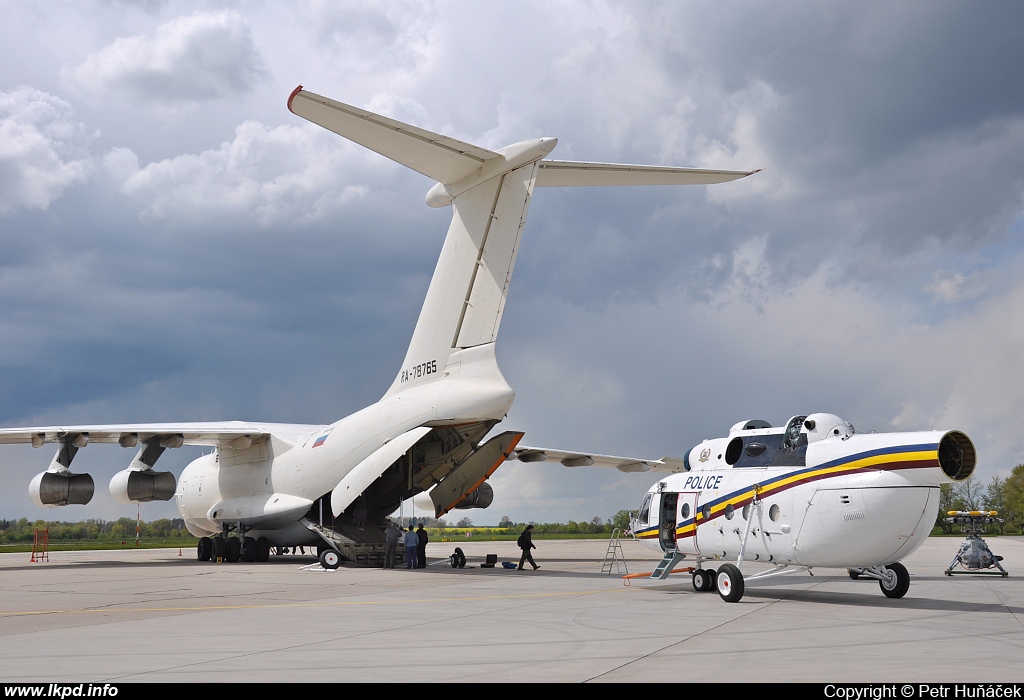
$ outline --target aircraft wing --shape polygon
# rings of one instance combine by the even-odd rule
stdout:
[[[525,462],[556,461],[567,467],[583,467],[587,466],[612,467],[626,473],[655,471],[676,473],[688,471],[682,459],[666,457],[659,459],[644,459],[603,455],[584,452],[571,452],[546,448],[518,447],[513,458]]]
[[[594,186],[684,185],[695,184],[717,184],[742,178],[760,171],[736,171],[622,164],[608,163],[543,160],[540,165],[536,181],[538,187]]]
[[[283,424],[253,424],[237,421],[224,422],[152,423],[139,424],[48,426],[0,429],[0,444],[31,444],[37,448],[47,443],[71,442],[80,448],[89,443],[110,443],[130,447],[156,439],[165,447],[178,447],[182,445],[214,446],[224,448],[244,448],[272,434],[295,437],[311,432],[323,426]]]

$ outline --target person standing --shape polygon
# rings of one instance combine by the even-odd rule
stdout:
[[[410,525],[404,536],[404,541],[406,556],[406,569],[418,568],[417,563],[417,557],[418,537],[414,529],[413,525]]]
[[[418,538],[417,549],[417,556],[418,568],[426,568],[426,555],[425,557],[426,546],[429,540],[428,535],[424,527],[424,523],[420,522],[418,530],[416,532]]]
[[[356,527],[363,528],[368,512],[365,499],[363,496],[358,496],[354,509],[353,516],[353,522]]]
[[[384,568],[394,569],[395,558],[397,549],[397,544],[402,534],[400,529],[396,527],[394,523],[389,521],[389,525],[385,531],[385,536],[386,544],[385,549]]]
[[[534,570],[541,568],[535,562],[530,551],[536,548],[532,541],[532,537],[533,525],[528,525],[519,538],[517,544],[522,550],[522,554],[518,568],[520,570],[524,569],[524,564],[527,560],[532,565]]]

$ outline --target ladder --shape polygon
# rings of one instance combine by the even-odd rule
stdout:
[[[651,579],[665,579],[671,574],[676,564],[677,564],[685,559],[685,555],[678,552],[678,550],[669,550],[651,575]]]
[[[615,528],[612,532],[602,567],[601,573],[605,575],[611,575],[613,567],[616,573],[624,573],[628,575],[628,568],[622,551],[620,539],[620,528]]]
[[[41,530],[36,527],[35,532],[32,554],[29,563],[49,561],[48,550],[48,528]]]

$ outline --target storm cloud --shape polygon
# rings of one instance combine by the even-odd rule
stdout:
[[[328,423],[379,398],[399,367],[447,227],[449,212],[423,205],[431,181],[293,116],[284,105],[295,85],[489,148],[543,135],[560,138],[553,158],[763,170],[745,180],[704,188],[539,189],[534,195],[499,340],[498,359],[518,398],[503,428],[522,429],[531,445],[645,457],[676,456],[743,419],[762,418],[776,424],[813,411],[837,412],[863,430],[962,429],[977,442],[983,481],[1024,461],[1016,424],[1024,405],[1019,359],[1024,352],[1024,94],[1017,85],[1024,66],[1024,12],[1018,3],[876,2],[847,6],[742,2],[727,4],[586,2],[493,4],[410,2],[396,3],[229,4],[200,13],[185,3],[6,5],[0,97],[0,420],[5,425],[217,419]],[[637,506],[650,477],[513,462],[495,472],[495,504],[473,520],[587,520]],[[53,455],[29,448],[4,450],[3,517],[79,518],[125,515],[100,486],[132,457],[115,447],[84,449],[74,464],[95,474],[99,493],[89,507],[46,512],[31,505],[24,488]],[[176,471],[195,454],[183,449],[161,458]],[[166,503],[143,508],[144,519],[175,513]]]

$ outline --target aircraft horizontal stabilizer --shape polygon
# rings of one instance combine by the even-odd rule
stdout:
[[[743,178],[760,171],[734,171],[605,163],[545,160],[541,163],[535,186],[542,187],[666,185],[715,184]]]
[[[497,153],[448,137],[342,103],[302,89],[301,85],[289,96],[288,107],[295,114],[444,184],[451,184],[471,174],[489,160],[502,157]]]
[[[682,459],[666,457],[655,460],[613,456],[579,452],[570,452],[545,448],[521,447],[509,458],[527,462],[556,461],[567,467],[580,467],[591,466],[615,468],[626,473],[631,473],[652,471],[673,473],[688,471]]]

